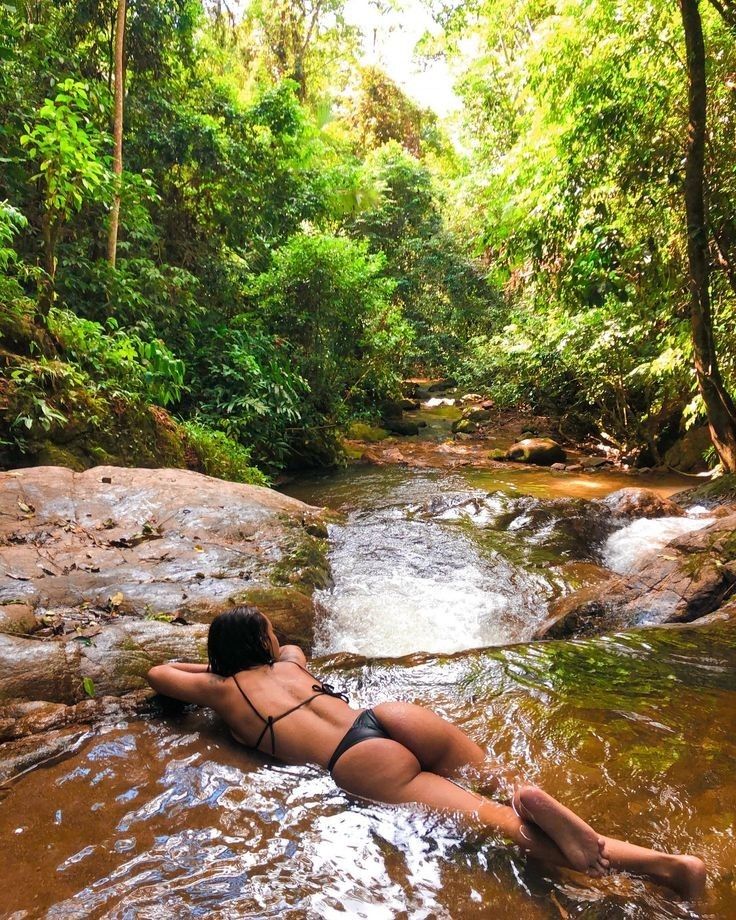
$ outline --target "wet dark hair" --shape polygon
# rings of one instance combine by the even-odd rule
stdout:
[[[273,651],[268,633],[268,620],[257,608],[249,606],[237,606],[231,610],[221,614],[212,621],[208,635],[208,654],[210,671],[221,676],[227,677],[246,669],[274,662]]]

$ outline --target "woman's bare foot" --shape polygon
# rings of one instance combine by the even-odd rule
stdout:
[[[564,806],[542,790],[534,786],[521,786],[514,791],[513,808],[520,817],[537,825],[553,840],[573,868],[593,876],[599,876],[608,870],[609,862],[605,850],[605,840],[580,818]]]

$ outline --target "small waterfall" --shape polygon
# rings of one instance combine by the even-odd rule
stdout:
[[[604,545],[602,553],[602,559],[605,566],[620,574],[625,574],[631,571],[637,562],[644,557],[657,553],[679,535],[698,530],[712,523],[714,519],[709,517],[664,517],[653,519],[638,519],[611,534]]]

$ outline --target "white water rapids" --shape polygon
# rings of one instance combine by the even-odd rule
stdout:
[[[462,472],[353,468],[330,478],[308,482],[297,495],[315,504],[325,504],[346,513],[343,521],[330,527],[332,587],[315,595],[319,613],[314,654],[319,655],[346,652],[373,657],[396,657],[418,652],[451,653],[471,648],[503,645],[530,639],[547,616],[551,601],[576,587],[570,566],[593,562],[623,574],[646,555],[658,553],[672,538],[710,524],[712,519],[695,510],[684,517],[634,520],[586,545],[576,532],[580,508],[543,497],[531,497],[509,482],[499,482],[500,491],[473,488],[473,479]],[[607,510],[593,508],[592,518],[604,517]]]

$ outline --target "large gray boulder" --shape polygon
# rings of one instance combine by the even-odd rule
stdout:
[[[313,569],[325,544],[308,533],[320,510],[267,488],[230,482],[179,469],[158,470],[97,467],[80,473],[59,467],[39,467],[0,474],[0,611],[0,630],[17,634],[35,631],[42,637],[57,636],[126,617],[173,617],[206,622],[253,590],[271,587],[276,575],[282,584],[299,587],[299,566],[307,557]]]

